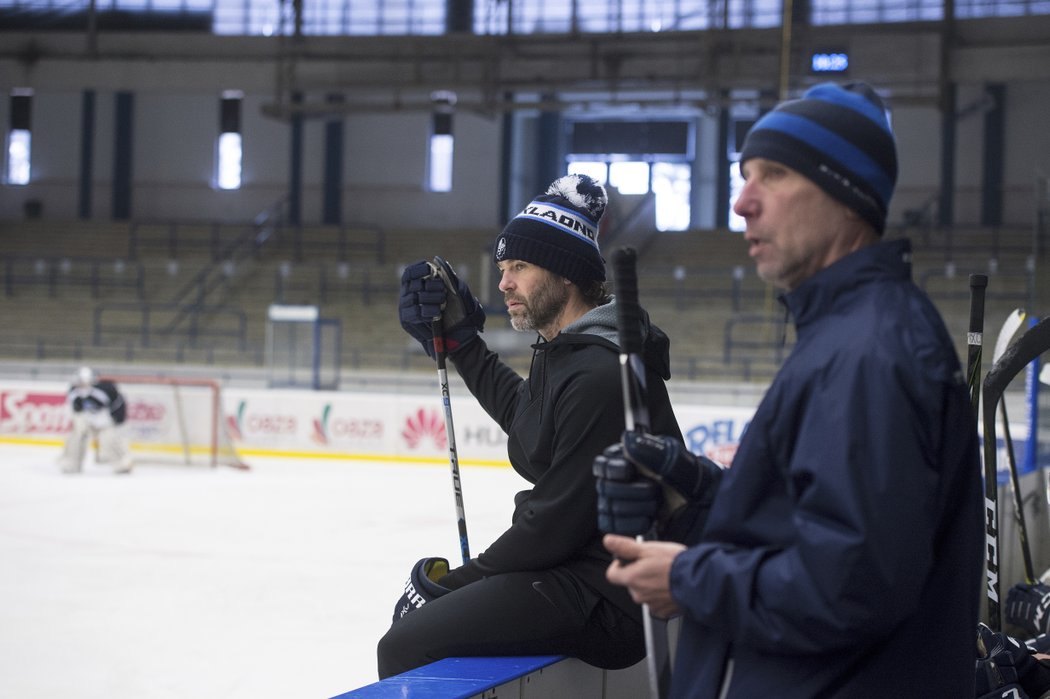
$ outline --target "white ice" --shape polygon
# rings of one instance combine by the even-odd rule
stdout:
[[[102,699],[323,699],[375,681],[375,643],[389,625],[395,603],[412,564],[424,556],[442,555],[456,565],[460,560],[449,466],[253,458],[248,473],[228,468],[141,466],[130,476],[115,476],[109,468],[90,464],[81,475],[63,475],[55,465],[58,448],[0,445],[0,697]],[[484,549],[509,523],[513,493],[529,485],[509,468],[461,467],[470,545],[474,554]]]

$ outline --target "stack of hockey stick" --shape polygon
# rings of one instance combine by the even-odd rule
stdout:
[[[986,557],[986,591],[988,606],[988,625],[995,631],[1001,631],[1000,540],[998,505],[998,445],[995,414],[1001,413],[1012,503],[1018,530],[1024,565],[1025,582],[1032,583],[1036,581],[1031,554],[1021,492],[1004,394],[1011,381],[1032,362],[1045,352],[1050,351],[1050,318],[1037,323],[1011,342],[1025,322],[1025,313],[1019,309],[1010,314],[1000,331],[993,353],[993,363],[982,383],[977,383],[980,373],[983,315],[983,299],[987,278],[982,275],[971,275],[971,315],[970,319],[968,373],[972,404],[976,411],[982,392],[983,398],[980,414],[984,437],[983,444],[985,491]]]

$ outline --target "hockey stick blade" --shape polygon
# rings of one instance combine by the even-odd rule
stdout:
[[[995,416],[1000,401],[1007,386],[1029,363],[1050,349],[1050,317],[1032,327],[1007,348],[985,377],[982,387],[984,395],[983,416],[985,476],[986,567],[989,625],[995,631],[1001,631],[999,564],[999,533],[997,499],[997,460]]]
[[[983,382],[983,390],[986,395],[990,392],[999,398],[1012,380],[1032,361],[1050,349],[1050,317],[1044,319],[1024,332],[1016,341],[1005,350],[1002,356],[989,371]]]
[[[1011,312],[1006,319],[1003,324],[994,346],[993,357],[993,365],[998,363],[1013,339],[1024,323],[1026,315],[1023,309],[1018,308]]]
[[[646,374],[642,354],[644,339],[642,335],[642,318],[637,289],[636,252],[633,248],[625,247],[615,251],[612,258],[614,268],[620,349],[621,381],[623,392],[625,423],[628,430],[647,430],[650,424],[647,400]],[[650,694],[653,699],[663,699],[669,695],[671,670],[667,622],[653,617],[647,604],[643,604],[642,613]]]

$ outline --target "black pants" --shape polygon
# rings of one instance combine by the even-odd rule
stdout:
[[[605,669],[623,668],[638,662],[645,654],[643,627],[639,615],[631,616],[563,570],[501,574],[474,582],[434,600],[413,611],[395,623],[378,643],[378,674],[381,679],[445,658],[463,656],[566,655]]]

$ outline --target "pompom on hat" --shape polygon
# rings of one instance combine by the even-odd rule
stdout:
[[[496,241],[493,252],[495,262],[506,260],[520,260],[537,265],[566,278],[581,287],[594,282],[606,281],[605,266],[598,247],[599,223],[605,211],[608,200],[604,187],[588,175],[575,174],[561,177],[553,182],[544,193],[538,196],[507,224]]]
[[[872,87],[860,81],[845,84],[823,83],[808,89],[800,99],[783,102],[756,122],[745,139],[740,158],[741,165],[749,158],[761,157],[786,165],[808,178],[832,196],[854,210],[880,233],[884,231],[888,206],[896,183],[898,168],[894,135],[888,121],[884,104]]]

